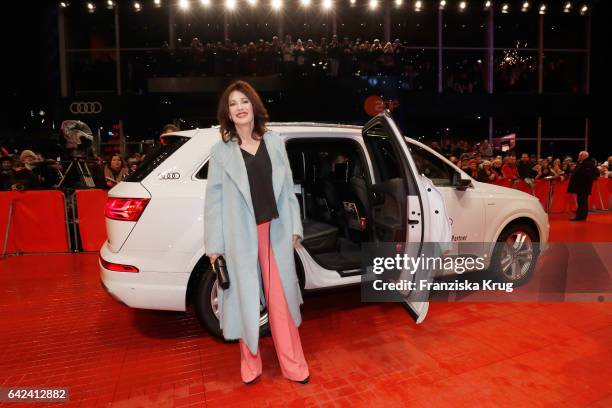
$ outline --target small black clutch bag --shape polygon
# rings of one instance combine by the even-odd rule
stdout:
[[[229,275],[226,266],[226,262],[223,256],[218,256],[213,264],[213,270],[217,276],[218,285],[224,290],[229,288],[230,284]]]

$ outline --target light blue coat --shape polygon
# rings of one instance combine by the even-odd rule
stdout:
[[[222,253],[226,259],[231,285],[226,291],[219,288],[218,303],[220,314],[220,326],[227,340],[243,338],[252,354],[257,352],[259,335],[260,299],[263,299],[258,258],[258,237],[247,172],[239,144],[233,141],[226,143],[221,140],[212,147],[205,198],[205,253]],[[274,255],[290,313],[297,327],[301,324],[300,306],[303,302],[295,269],[292,234],[303,236],[299,205],[294,192],[292,175],[284,143],[276,132],[268,131],[263,136],[272,165],[272,181],[279,217],[271,221],[270,236]]]

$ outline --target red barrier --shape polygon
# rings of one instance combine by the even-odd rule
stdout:
[[[612,192],[612,179],[601,178],[598,179],[599,189],[601,196],[601,203],[600,210],[609,210],[611,209],[610,205],[610,201]]]
[[[2,241],[4,245],[4,234],[7,224],[9,203],[13,201],[13,211],[8,241],[8,248],[7,253],[24,252],[69,252],[69,247],[65,213],[64,196],[61,191],[27,191],[23,192],[1,192],[0,209],[0,226],[4,226]]]
[[[531,186],[526,182],[523,180],[518,180],[515,184],[514,188],[527,193],[533,195],[533,190]]]
[[[512,188],[512,181],[505,179],[501,179],[493,182],[491,183],[503,187]]]
[[[567,192],[567,188],[570,180],[564,180],[562,181],[555,182],[551,206],[548,212],[570,212],[575,211],[577,206],[576,201],[576,196]]]
[[[547,180],[536,180],[534,187],[534,194],[538,199],[542,205],[545,210],[547,210],[551,187],[551,182]]]
[[[608,210],[609,208],[610,193],[609,188],[609,180],[605,178],[598,178],[593,184],[591,194],[589,197],[589,206],[588,204],[590,210]]]
[[[11,192],[0,192],[0,245],[0,255],[6,246],[6,253],[15,253],[16,251],[13,236],[15,207],[13,203],[11,226],[12,227],[7,240],[6,235],[8,223],[9,209],[15,197],[19,193]]]
[[[108,193],[104,190],[77,190],[75,195],[77,206],[79,222],[79,229],[83,251],[98,251],[101,247],[106,239],[106,233],[104,213],[104,209]]]

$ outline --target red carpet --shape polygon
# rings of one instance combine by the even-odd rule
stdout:
[[[358,289],[307,296],[303,310],[302,341],[311,372],[311,383],[305,386],[282,379],[270,337],[261,340],[264,374],[258,384],[246,386],[240,381],[238,345],[222,343],[205,334],[192,314],[132,310],[117,303],[100,288],[96,254],[70,255],[30,255],[0,260],[0,387],[69,387],[71,402],[56,406],[169,407],[209,407],[321,406],[338,407],[419,406],[426,407],[489,406],[612,407],[612,303],[432,303],[427,320],[420,327],[413,324],[402,307],[396,304],[361,304]],[[566,221],[571,215],[551,216],[551,241],[611,241],[612,213],[591,215],[587,224]],[[2,404],[21,408],[29,404]],[[40,402],[28,406],[45,406]]]

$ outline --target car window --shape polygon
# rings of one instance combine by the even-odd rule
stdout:
[[[424,175],[432,181],[435,186],[452,186],[453,176],[456,170],[446,163],[441,159],[422,147],[413,144],[409,144],[412,156],[419,173]]]
[[[384,129],[381,125],[377,125],[369,130],[365,142],[372,158],[374,170],[380,182],[384,182],[396,178],[403,178],[402,168],[397,154],[394,149],[390,138]]]
[[[199,171],[197,172],[196,177],[198,179],[207,179],[208,169],[208,160],[207,160]]]
[[[147,154],[142,164],[132,173],[126,177],[125,181],[132,182],[139,182],[143,180],[169,157],[187,142],[191,138],[177,135],[178,136],[166,136],[164,139],[164,143],[159,145]]]
[[[298,150],[292,149],[288,149],[288,157],[290,165],[292,172],[293,179],[295,183],[299,183],[305,180],[305,159],[304,152]]]

